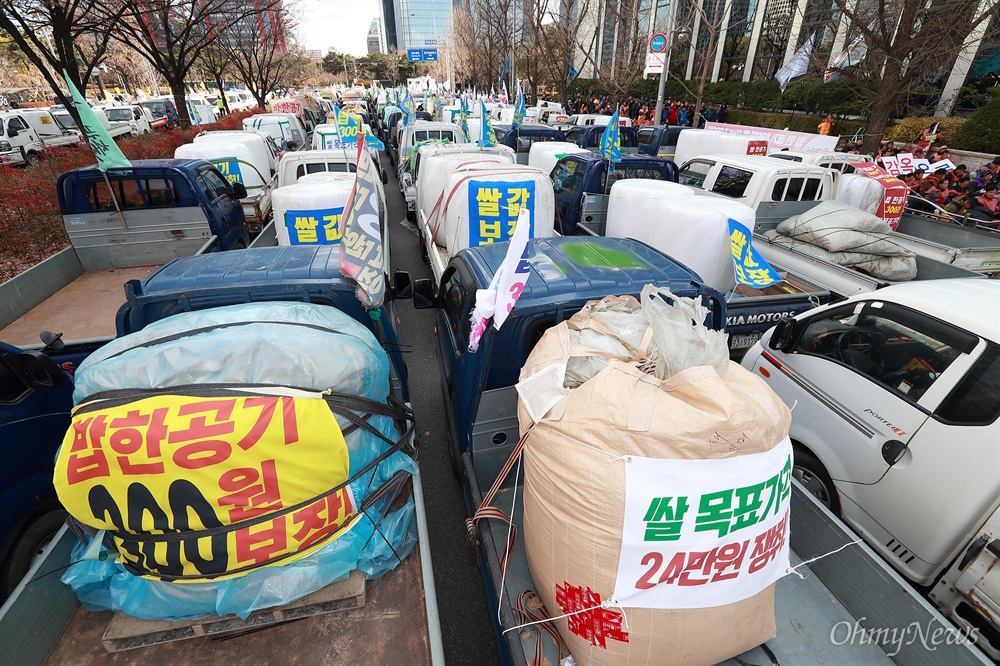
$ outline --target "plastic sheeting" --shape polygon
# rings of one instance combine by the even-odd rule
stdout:
[[[467,144],[464,151],[441,151],[421,158],[419,166],[416,199],[417,209],[422,210],[425,215],[431,216],[441,196],[448,178],[458,169],[463,167],[489,163],[502,164],[514,164],[516,160],[512,150],[501,155],[487,152],[479,152],[473,144]]]
[[[303,182],[307,176],[303,176],[294,184],[276,189],[272,196],[277,244],[282,247],[292,244],[291,237],[296,224],[296,217],[312,217],[318,222],[313,228],[319,235],[324,233],[321,227],[325,222],[321,219],[332,210],[341,215],[349,198],[354,179],[354,173],[332,174],[346,176],[346,178],[331,178]],[[291,210],[296,212],[286,216]],[[340,232],[338,223],[338,237]]]
[[[750,142],[767,143],[764,138],[745,135],[740,135],[714,130],[685,129],[680,132],[678,136],[674,160],[678,167],[697,156],[717,154],[728,155],[747,155]],[[764,154],[768,152],[765,147]]]
[[[554,233],[555,207],[554,192],[550,178],[538,170],[524,165],[487,165],[455,171],[448,178],[442,193],[443,200],[442,207],[437,216],[432,216],[430,221],[432,228],[437,227],[436,244],[445,248],[452,255],[470,246],[469,181],[495,183],[502,196],[506,196],[504,185],[534,181],[534,192],[530,206],[533,210],[533,238],[551,237]]]
[[[333,307],[300,303],[253,303],[178,314],[151,324],[139,332],[112,341],[84,360],[76,374],[75,404],[98,391],[225,383],[283,385],[350,394],[383,402],[389,394],[389,360],[372,333],[363,325]],[[214,613],[245,616],[257,609],[287,603],[341,578],[357,567],[371,578],[381,575],[399,563],[392,550],[404,558],[414,545],[412,502],[381,518],[394,494],[390,493],[371,504],[349,530],[312,553],[292,562],[256,569],[236,578],[214,582],[174,583],[134,576],[112,558],[77,562],[78,552],[62,578],[91,609],[119,609],[137,617],[172,620]],[[416,461],[399,450],[349,484],[358,506],[397,472],[415,473]],[[352,478],[389,448],[387,443],[373,434],[357,428],[345,435]],[[378,415],[368,420],[382,434],[394,441],[400,437],[391,418]],[[341,429],[348,429],[349,421],[337,415]]]
[[[885,193],[884,187],[877,181],[865,175],[857,174],[843,174],[836,199],[841,202],[859,209],[868,213],[875,214],[883,200]]]
[[[755,225],[755,212],[744,204],[710,196],[696,195],[690,187],[671,182],[642,179],[627,179],[613,183],[609,198],[606,233],[609,237],[637,239],[654,247],[695,271],[708,285],[725,294],[736,286],[728,224],[730,218],[744,226],[749,237]]]
[[[553,169],[559,160],[565,155],[590,152],[571,142],[559,142],[537,141],[532,143],[529,150],[528,165],[539,169],[550,176]]]

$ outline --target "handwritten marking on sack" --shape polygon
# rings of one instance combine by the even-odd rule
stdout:
[[[629,643],[629,633],[622,630],[622,614],[601,607],[601,596],[588,587],[584,588],[564,582],[563,586],[556,584],[556,602],[564,613],[574,613],[567,618],[569,631],[587,640],[593,645],[607,649],[607,638]]]

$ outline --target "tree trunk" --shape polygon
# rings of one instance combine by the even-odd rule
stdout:
[[[220,76],[216,76],[215,81],[217,85],[218,93],[223,102],[224,108],[226,115],[230,114],[231,110],[229,106],[227,97],[223,89],[223,84]]]
[[[178,124],[180,128],[187,129],[191,127],[191,123],[186,103],[185,90],[183,79],[179,81],[169,81],[171,91],[178,116]]]
[[[874,155],[880,146],[885,129],[895,104],[894,96],[884,96],[876,99],[868,118],[868,126],[865,131],[861,152]]]

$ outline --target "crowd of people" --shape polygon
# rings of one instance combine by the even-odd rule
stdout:
[[[901,177],[910,189],[908,208],[932,214],[942,209],[956,216],[967,217],[977,222],[995,225],[1000,223],[1000,196],[996,193],[1000,179],[1000,155],[989,163],[972,172],[965,164],[958,164],[954,170],[939,169],[929,173],[919,168]],[[931,151],[927,159],[933,162],[950,158],[940,156],[948,151],[944,149],[938,152]]]
[[[703,128],[706,122],[728,122],[729,110],[728,104],[704,104],[696,111],[695,104],[668,99],[664,101],[660,122],[664,124]],[[617,106],[620,116],[632,119],[634,126],[650,126],[655,124],[656,100],[631,96]],[[608,96],[596,97],[582,96],[578,94],[570,97],[567,104],[569,114],[593,114],[612,115],[615,111],[615,101]]]

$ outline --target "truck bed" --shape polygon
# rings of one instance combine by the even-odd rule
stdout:
[[[63,333],[65,341],[115,335],[115,314],[125,300],[124,284],[127,280],[144,278],[155,270],[156,266],[130,268],[90,271],[82,275],[0,331],[0,339],[15,346],[35,344],[39,341],[39,333],[43,330]]]
[[[899,223],[895,236],[900,244],[918,254],[949,264],[981,273],[992,274],[1000,271],[1000,234],[987,230],[982,230],[911,214],[904,214]]]
[[[868,549],[860,544],[850,546],[835,555],[800,569],[805,579],[789,574],[778,581],[775,590],[776,637],[765,643],[779,664],[805,665],[876,664],[988,664],[988,660],[974,646],[940,645],[933,651],[925,650],[918,641],[878,645],[875,641],[842,640],[846,627],[877,628],[907,627],[917,621],[925,631],[952,626]],[[522,590],[534,588],[524,550],[521,486],[502,488],[493,504],[513,517],[519,537],[503,578],[499,562],[500,553],[507,540],[507,525],[499,521],[483,521],[478,528],[486,561],[500,605],[501,624],[505,629],[521,624],[511,609]],[[791,566],[833,550],[857,538],[795,483],[792,501]],[[528,628],[503,634],[509,664],[530,662],[538,635],[543,635],[544,659],[551,664],[559,663],[556,645],[546,633]],[[728,666],[775,663],[760,646],[724,662]],[[463,457],[476,507],[482,500],[471,467],[471,460],[467,453]],[[830,638],[836,632],[837,644]],[[516,496],[516,508],[510,512]]]

